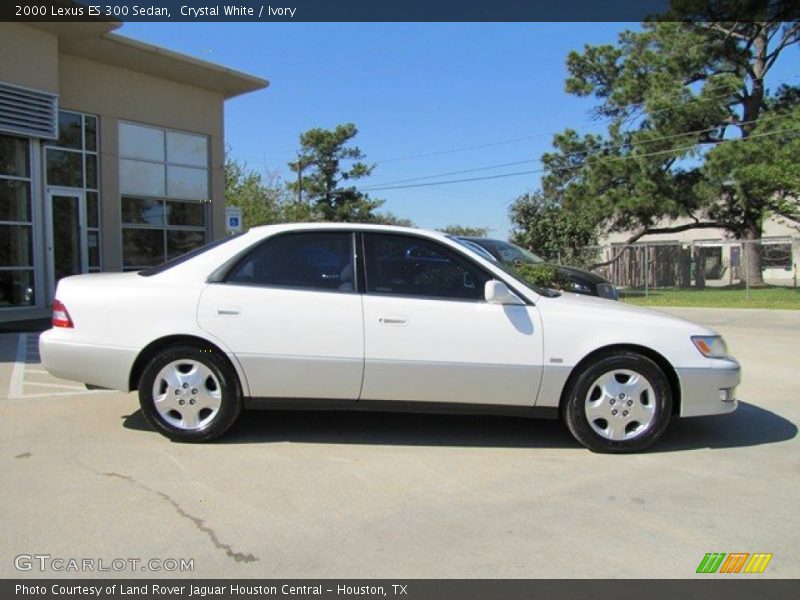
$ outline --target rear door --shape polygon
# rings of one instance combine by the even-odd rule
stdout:
[[[485,303],[483,286],[491,276],[469,259],[440,243],[415,236],[375,233],[363,235],[366,282],[366,293],[364,298],[365,348],[365,371],[361,398],[365,400],[389,400],[534,406],[542,372],[543,339],[539,313],[533,305],[504,306]]]
[[[363,371],[363,321],[361,296],[357,294],[354,272],[354,235],[349,232],[308,231],[275,236],[265,240],[235,265],[223,282],[208,285],[200,300],[198,318],[201,327],[219,339],[236,354],[242,366],[253,397],[358,399]]]

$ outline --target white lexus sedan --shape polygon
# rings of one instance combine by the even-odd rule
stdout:
[[[122,391],[138,390],[142,411],[154,429],[177,442],[204,442],[220,436],[234,424],[243,408],[296,409],[300,408],[483,413],[561,418],[579,443],[598,452],[631,452],[646,449],[662,435],[671,418],[729,413],[736,409],[735,389],[740,380],[740,367],[718,334],[706,327],[653,311],[603,299],[530,287],[509,268],[489,260],[444,234],[408,228],[345,224],[296,224],[259,227],[140,272],[79,275],[60,280],[54,304],[53,327],[39,338],[43,366],[55,376]]]

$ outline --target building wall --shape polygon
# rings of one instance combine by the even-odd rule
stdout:
[[[210,142],[211,239],[224,235],[224,167],[223,100],[222,95],[64,53],[59,59],[60,105],[62,109],[95,114],[100,117],[101,187],[104,199],[102,216],[103,236],[104,270],[116,271],[122,268],[122,250],[119,182],[118,125],[120,120],[134,122],[207,135]]]
[[[644,236],[638,240],[639,243],[673,241],[683,243],[702,240],[723,239],[729,235],[724,229],[694,229],[676,233],[653,234]],[[778,219],[773,218],[766,221],[763,228],[763,238],[778,237],[800,237],[800,230]],[[624,242],[631,236],[631,232],[615,232],[607,235],[599,241],[599,245],[604,245]],[[662,227],[681,225],[691,222],[687,219],[681,219],[671,222],[663,222]]]
[[[60,49],[59,34],[16,23],[0,23],[0,82],[58,95],[58,110],[95,115],[99,118],[99,175],[101,206],[101,257],[103,271],[118,271],[122,269],[122,222],[120,190],[119,122],[125,121],[208,137],[208,167],[210,208],[206,220],[209,240],[225,235],[223,110],[225,97],[219,93],[68,53]],[[41,169],[46,151],[36,139],[31,141],[35,175],[31,201],[34,212],[36,279],[36,307],[7,309],[0,307],[0,321],[35,318],[49,315],[49,300],[46,296],[47,254],[45,247],[45,177]]]
[[[16,85],[53,93],[59,92],[58,56],[58,40],[55,35],[27,26],[14,23],[0,22],[0,40],[2,40],[2,52],[0,52],[0,80]]]

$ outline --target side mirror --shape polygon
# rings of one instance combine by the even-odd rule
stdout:
[[[523,305],[524,301],[511,291],[506,284],[498,280],[488,280],[485,285],[485,300],[489,303],[503,305]]]

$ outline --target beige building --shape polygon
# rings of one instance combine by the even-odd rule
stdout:
[[[87,272],[133,270],[160,263],[225,234],[223,108],[225,99],[267,87],[268,81],[112,33],[121,23],[16,24],[0,22],[0,322],[47,317],[57,282],[63,276]]]
[[[737,284],[751,278],[743,258],[747,245],[754,242],[733,239],[727,231],[721,229],[695,229],[674,233],[653,234],[644,236],[635,243],[628,253],[628,260],[623,260],[608,268],[605,274],[620,286],[642,286],[645,262],[650,266],[650,285],[669,287],[687,285],[696,280],[698,255],[703,266],[703,284],[721,286]],[[763,281],[771,285],[797,286],[800,261],[800,228],[782,219],[770,218],[764,222],[762,237],[758,243],[761,260]],[[631,236],[630,231],[607,234],[600,243],[603,249],[602,259],[607,260],[618,253],[621,246]],[[689,223],[688,219],[662,222],[661,226],[666,227],[683,225]],[[691,275],[690,263],[695,263],[695,275]]]

